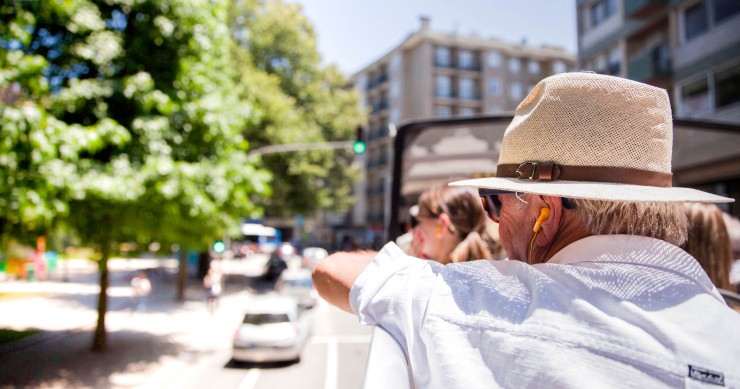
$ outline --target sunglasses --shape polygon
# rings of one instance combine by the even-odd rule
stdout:
[[[484,209],[491,220],[498,223],[500,219],[500,213],[502,205],[500,201],[497,196],[499,194],[508,194],[513,193],[497,190],[479,188],[479,194]]]
[[[500,194],[515,194],[515,192],[511,192],[499,190],[479,188],[479,194],[483,207],[490,219],[497,223],[499,222],[502,205],[497,196]],[[561,200],[564,209],[573,209],[574,207],[570,199],[563,197]]]

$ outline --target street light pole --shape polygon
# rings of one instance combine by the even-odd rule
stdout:
[[[253,150],[247,153],[247,157],[270,154],[287,152],[312,150],[327,149],[335,149],[352,148],[355,141],[333,141],[331,142],[310,143],[298,144],[282,144],[265,146]]]

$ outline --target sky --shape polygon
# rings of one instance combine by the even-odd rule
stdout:
[[[525,38],[528,45],[537,47],[546,44],[563,48],[575,54],[577,49],[576,34],[576,0],[286,0],[286,2],[302,4],[303,12],[313,25],[317,36],[318,47],[325,63],[335,63],[347,76],[355,73],[379,58],[402,42],[408,35],[418,30],[420,26],[419,16],[429,16],[432,31],[452,33],[456,31],[460,35],[476,35],[483,38],[497,38],[508,43],[521,43]]]

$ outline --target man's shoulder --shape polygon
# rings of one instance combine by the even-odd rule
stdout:
[[[576,241],[557,252],[546,264],[572,264],[580,262],[602,262],[643,263],[648,262],[654,265],[666,264],[666,266],[675,265],[677,261],[693,261],[692,257],[682,249],[667,242],[658,239],[642,236],[613,234],[615,235],[594,235]]]

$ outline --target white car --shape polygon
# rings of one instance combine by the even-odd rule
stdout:
[[[236,361],[251,362],[265,362],[298,361],[310,331],[310,311],[301,312],[295,298],[267,296],[248,301],[243,321],[234,335],[232,359]]]

